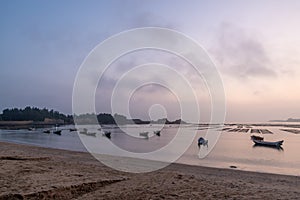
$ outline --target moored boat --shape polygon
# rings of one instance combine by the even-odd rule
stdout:
[[[150,136],[148,136],[149,132],[143,132],[139,133],[139,135],[147,138]]]
[[[62,130],[56,130],[52,132],[54,133],[53,134],[61,135]]]
[[[109,139],[111,139],[111,132],[104,132],[104,136],[105,136]]]
[[[50,134],[50,130],[44,130],[43,133],[45,133]]]
[[[83,134],[87,134],[87,130],[88,131],[86,128],[82,128],[84,129],[78,133]]]
[[[255,144],[256,145],[266,146],[279,147],[283,144],[284,140],[273,142],[266,141],[262,140],[253,140],[253,141]]]
[[[89,136],[94,136],[95,137],[96,136],[96,132],[87,132],[86,135]]]
[[[154,134],[158,136],[160,136],[161,131],[157,130],[159,131],[154,131]]]
[[[201,136],[198,140],[198,147],[200,148],[201,145],[209,147],[208,146],[208,140],[206,140],[202,137]]]
[[[259,136],[255,135],[251,135],[251,139],[254,140],[261,140],[259,141],[264,140],[264,137]]]

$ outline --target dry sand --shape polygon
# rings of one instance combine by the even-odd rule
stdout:
[[[300,177],[240,171],[235,169],[219,169],[177,164],[173,164],[161,170],[149,173],[140,174],[124,173],[108,168],[95,159],[90,155],[86,153],[52,149],[7,143],[0,142],[0,200],[5,199],[300,199]]]

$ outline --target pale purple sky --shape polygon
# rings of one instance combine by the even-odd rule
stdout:
[[[23,107],[27,105],[52,108],[65,113],[72,113],[72,95],[73,85],[77,71],[84,59],[93,48],[108,37],[128,29],[147,26],[156,26],[174,29],[191,37],[204,47],[216,64],[223,80],[226,97],[227,121],[249,122],[266,121],[270,119],[300,118],[300,36],[300,2],[295,0],[280,1],[276,0],[262,1],[258,0],[254,1],[175,1],[171,0],[163,1],[126,1],[122,0],[114,1],[54,1],[0,1],[0,23],[1,29],[0,36],[0,110],[9,107]],[[110,112],[109,94],[116,80],[124,70],[117,67],[121,65],[126,69],[143,62],[150,62],[152,57],[144,55],[135,54],[116,62],[104,81],[98,87],[103,89],[95,96],[98,100],[97,112]],[[161,99],[159,103],[167,104],[168,115],[171,119],[178,117],[178,107],[164,89],[150,88],[140,89],[140,95],[145,99],[138,101],[139,95],[135,95],[131,107],[134,117],[148,118],[144,109],[154,104],[155,98],[148,98],[147,94],[152,96],[165,97],[163,103]],[[209,109],[208,94],[200,80],[198,94],[204,115],[203,121],[208,121]],[[180,69],[189,77],[191,73],[183,62],[174,58],[169,64]]]

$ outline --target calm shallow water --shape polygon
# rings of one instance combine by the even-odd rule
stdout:
[[[262,134],[266,141],[270,141],[285,140],[281,149],[277,149],[259,146],[255,147],[250,139],[251,133],[231,132],[223,131],[217,144],[207,157],[203,159],[199,159],[198,154],[197,138],[201,136],[205,136],[207,130],[206,127],[201,127],[186,125],[184,128],[184,134],[190,134],[197,129],[197,135],[193,143],[184,154],[177,162],[187,164],[224,168],[228,168],[233,165],[242,170],[294,175],[300,176],[300,157],[299,153],[300,141],[300,134],[295,134],[279,130],[287,127],[273,126],[252,126],[252,128],[263,129],[267,129],[273,132],[273,134]],[[53,134],[47,134],[43,133],[43,129],[38,129],[34,131],[22,130],[0,130],[0,140],[10,142],[27,144],[62,149],[77,151],[87,151],[80,138],[97,146],[97,150],[104,154],[111,154],[112,150],[107,152],[109,140],[98,130],[96,126],[83,126],[79,129],[86,127],[91,132],[97,132],[96,137],[88,136],[68,131],[74,126],[65,126],[59,128],[63,130],[61,136]],[[111,142],[125,150],[137,153],[145,153],[160,149],[170,142],[175,136],[178,129],[178,125],[166,126],[161,132],[161,136],[159,137],[152,134],[154,130],[159,130],[161,126],[154,126],[129,125],[121,127],[132,134],[128,136],[117,127],[113,126],[105,126],[101,128],[105,131],[111,131]],[[149,131],[150,135],[149,140],[138,135],[143,131]],[[213,129],[219,130],[221,128],[213,127]],[[168,152],[168,156],[175,152]],[[184,140],[185,135],[183,135],[182,140]],[[236,126],[231,127],[236,129]],[[93,147],[88,148],[93,149]]]

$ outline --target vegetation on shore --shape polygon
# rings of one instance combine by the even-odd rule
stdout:
[[[40,122],[47,124],[55,123],[56,124],[70,124],[74,123],[75,118],[76,123],[83,124],[97,124],[95,123],[104,124],[148,124],[152,123],[159,124],[174,124],[187,123],[180,119],[174,121],[170,121],[166,118],[162,119],[159,119],[155,121],[147,121],[139,119],[129,119],[125,116],[118,114],[114,114],[114,117],[110,114],[105,113],[101,113],[97,115],[95,114],[89,114],[73,115],[75,116],[70,115],[66,115],[52,109],[50,111],[46,108],[40,109],[41,108],[27,106],[23,109],[15,108],[8,109],[4,109],[2,114],[0,114],[0,121],[7,122],[12,121],[16,122],[17,121],[31,121],[36,124]]]
[[[95,114],[91,114],[75,115],[75,122],[81,124],[97,124],[95,123],[104,124],[117,124],[121,125],[130,124],[151,124],[149,123],[158,124],[185,124],[187,123],[180,119],[172,121],[170,121],[166,118],[155,120],[157,121],[150,121],[138,119],[129,119],[125,116],[118,114],[114,114],[114,117],[110,114],[105,113],[101,113],[97,115]]]
[[[2,114],[0,114],[0,120],[3,121],[32,121],[37,122],[46,121],[47,119],[52,120],[61,120],[66,123],[72,123],[74,118],[70,115],[66,115],[54,110],[53,109],[49,110],[46,108],[41,109],[36,107],[30,107],[28,106],[23,109],[14,108],[10,109],[4,109]]]
[[[287,118],[289,119],[285,120],[270,120],[270,122],[300,122],[300,119]]]

